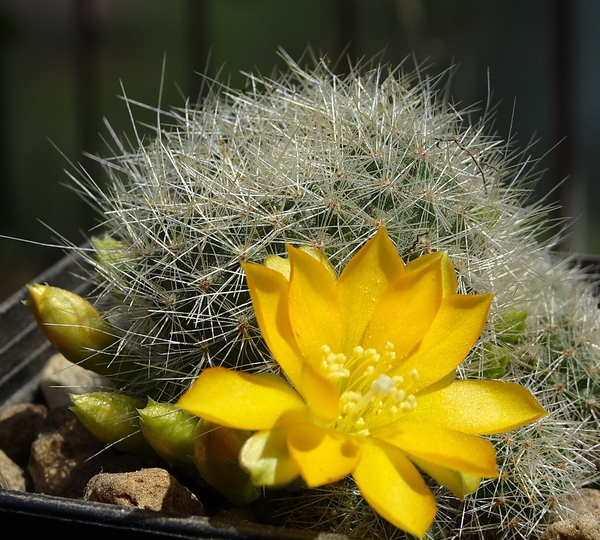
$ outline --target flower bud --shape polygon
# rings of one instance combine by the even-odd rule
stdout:
[[[198,418],[172,404],[158,403],[149,398],[146,407],[138,410],[140,427],[146,440],[165,461],[172,465],[183,467],[194,466],[194,436]]]
[[[153,450],[144,437],[140,429],[139,420],[137,409],[143,407],[143,401],[124,394],[109,392],[93,392],[84,394],[70,395],[73,405],[71,409],[90,432],[104,442],[112,445],[119,450],[140,455],[155,455]]]
[[[241,448],[252,433],[249,431],[233,429],[200,419],[197,426],[194,443],[196,467],[205,481],[235,504],[247,504],[258,498],[261,493],[261,488],[254,486],[251,482],[249,474],[240,467],[238,459]]]
[[[126,262],[131,260],[131,258],[126,251],[127,245],[123,242],[115,239],[109,235],[105,235],[102,237],[91,237],[91,243],[95,251],[95,256],[96,260],[102,267],[107,268],[114,266],[118,267],[123,266]]]
[[[110,326],[91,303],[78,295],[69,291],[47,285],[35,284],[28,287],[31,300],[25,302],[32,311],[42,332],[55,348],[69,360],[102,375],[110,375],[118,372],[119,364],[111,362],[112,357],[104,352],[117,338],[112,334]]]
[[[484,348],[485,361],[483,373],[482,374],[485,379],[498,379],[504,376],[507,370],[508,365],[510,361],[511,355],[510,351],[506,348],[495,344],[486,344]]]
[[[496,324],[495,327],[497,334],[497,339],[506,343],[514,344],[521,338],[527,327],[527,320],[528,314],[526,311],[518,310],[512,310],[506,312],[501,315],[499,320]]]

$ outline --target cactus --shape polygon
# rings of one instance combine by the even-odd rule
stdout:
[[[358,65],[347,77],[334,76],[324,60],[305,70],[286,56],[288,71],[273,79],[248,74],[247,88],[239,92],[214,83],[208,96],[198,105],[161,112],[153,141],[138,140],[130,150],[115,137],[114,155],[101,160],[109,179],[105,192],[86,176],[72,176],[79,192],[101,211],[105,237],[93,240],[94,257],[82,251],[94,268],[90,278],[100,287],[99,305],[118,339],[108,348],[123,364],[136,366],[134,374],[122,380],[122,387],[163,402],[174,402],[205,367],[219,365],[257,372],[277,372],[258,331],[240,262],[249,261],[278,265],[287,243],[327,255],[337,273],[382,223],[406,262],[431,251],[446,250],[457,271],[459,292],[496,295],[483,335],[457,373],[457,377],[492,378],[516,382],[531,390],[550,416],[506,435],[490,436],[497,449],[500,480],[485,480],[477,492],[460,502],[443,489],[434,487],[440,511],[427,538],[485,538],[491,530],[497,539],[525,538],[541,532],[551,517],[568,513],[566,503],[578,487],[597,478],[591,449],[597,448],[600,332],[596,298],[582,271],[551,253],[556,237],[548,234],[547,208],[528,201],[535,176],[528,157],[486,132],[487,116],[472,124],[448,102],[445,81],[377,66]],[[370,510],[348,478],[330,486],[281,494],[274,503],[279,524],[378,538],[405,537]]]

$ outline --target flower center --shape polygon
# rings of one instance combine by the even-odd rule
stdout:
[[[322,346],[323,357],[321,364],[321,374],[337,385],[340,395],[340,414],[331,427],[345,432],[366,436],[370,434],[370,430],[393,422],[402,414],[413,410],[417,405],[416,396],[409,391],[419,377],[417,370],[412,370],[409,374],[408,380],[401,376],[390,377],[387,373],[392,369],[396,357],[393,344],[388,342],[381,354],[374,349],[363,349],[360,345],[354,348],[350,357],[342,353],[333,353],[327,345]]]

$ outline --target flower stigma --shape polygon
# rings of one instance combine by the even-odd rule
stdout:
[[[417,399],[410,391],[411,386],[419,379],[418,371],[414,369],[410,371],[408,380],[401,376],[390,377],[387,373],[391,369],[396,358],[394,346],[391,342],[387,342],[381,355],[373,348],[365,349],[360,346],[355,346],[349,359],[344,353],[333,353],[328,345],[322,345],[323,358],[321,362],[321,374],[337,386],[340,397],[340,413],[336,419],[329,427],[351,434],[362,436],[370,436],[370,430],[394,422],[402,414],[414,410],[417,406]]]

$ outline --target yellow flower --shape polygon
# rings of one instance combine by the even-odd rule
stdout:
[[[427,531],[437,511],[434,499],[416,466],[461,498],[477,489],[481,478],[498,476],[493,445],[477,435],[500,433],[533,421],[547,414],[529,392],[518,384],[480,380],[454,380],[455,369],[477,341],[486,319],[492,295],[456,295],[457,278],[446,252],[421,256],[405,266],[383,227],[353,258],[338,278],[325,256],[316,251],[288,248],[289,258],[269,257],[264,265],[244,264],[256,317],[266,343],[292,385],[273,375],[254,375],[218,367],[205,370],[177,405],[196,415],[225,426],[255,431],[242,448],[240,462],[257,485],[279,486],[301,477],[309,487],[317,487],[352,474],[364,498],[379,514],[399,528],[420,537]]]

